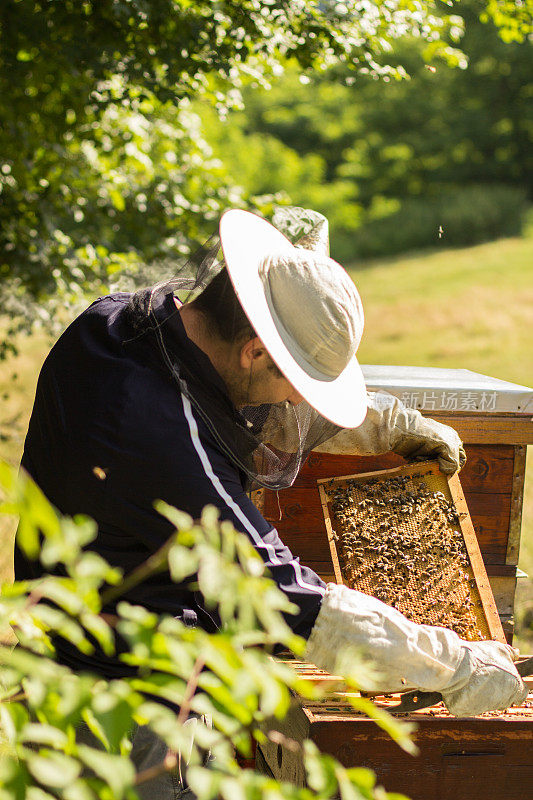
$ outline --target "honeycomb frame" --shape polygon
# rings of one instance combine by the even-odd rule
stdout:
[[[379,471],[317,480],[336,582],[375,596],[395,607],[415,622],[449,627],[466,640],[492,639],[505,643],[505,637],[458,475],[448,476],[441,472],[435,460]]]

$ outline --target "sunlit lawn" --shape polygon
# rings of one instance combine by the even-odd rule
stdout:
[[[360,291],[365,308],[366,326],[360,351],[362,363],[429,365],[436,367],[465,368],[529,386],[533,380],[533,348],[530,343],[533,320],[533,236],[526,239],[507,239],[470,248],[437,252],[430,255],[395,260],[366,267],[355,265],[351,273]]]
[[[429,365],[435,367],[464,368],[526,385],[533,384],[533,348],[531,344],[533,325],[533,236],[503,240],[475,247],[437,252],[379,262],[353,265],[351,273],[360,291],[365,306],[366,326],[360,353],[361,362],[374,364]],[[39,368],[48,348],[48,343],[42,334],[20,341],[20,355],[0,364],[0,395],[2,399],[0,422],[0,456],[14,463],[19,459]],[[533,459],[530,455],[527,472],[520,567],[533,576]],[[11,571],[11,554],[9,542],[13,526],[0,521],[0,534],[5,544],[0,550],[0,577],[7,578]],[[533,581],[521,580],[516,614],[519,620],[526,605],[533,607]],[[533,650],[533,641],[521,645]]]

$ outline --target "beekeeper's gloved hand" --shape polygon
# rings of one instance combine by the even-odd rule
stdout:
[[[461,469],[467,458],[460,438],[453,428],[431,419],[425,418],[417,410],[405,407],[399,399],[385,392],[368,392],[368,411],[365,419],[359,427],[354,429],[344,429],[315,449],[322,452],[345,454],[373,455],[392,451],[410,460],[438,458],[441,470],[449,474]]]
[[[411,687],[424,691],[437,691],[442,693],[445,704],[451,713],[457,716],[473,716],[489,710],[501,710],[524,701],[528,692],[513,663],[513,651],[511,647],[494,641],[468,642],[459,638],[454,632],[442,627],[415,624],[395,609],[370,596],[343,586],[329,584],[307,646],[306,659],[333,674],[343,674],[349,666],[350,651],[357,650],[370,658],[379,674],[377,679],[359,688],[368,691],[395,692]]]

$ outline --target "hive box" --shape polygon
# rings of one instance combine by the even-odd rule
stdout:
[[[455,428],[465,443],[468,461],[461,473],[461,482],[507,640],[512,641],[514,599],[517,576],[525,469],[526,445],[533,443],[533,390],[463,370],[443,370],[402,367],[364,367],[369,390],[385,390],[399,397],[404,403]],[[371,767],[387,790],[404,792],[414,800],[525,800],[533,795],[533,695],[529,703],[507,715],[460,719],[428,711],[414,714],[419,727],[414,737],[421,753],[417,759],[406,754],[370,720],[358,715],[345,703],[305,705],[297,699],[282,728],[291,739],[311,738],[321,751],[331,753],[347,766],[357,765]],[[326,580],[336,582],[316,480],[389,468],[405,463],[402,458],[393,454],[371,457],[312,453],[293,486],[277,494],[262,490],[256,496],[256,502],[292,551]],[[257,767],[274,776],[302,785],[305,779],[300,755],[270,742],[258,748]]]
[[[518,565],[527,444],[533,443],[533,390],[528,388],[463,370],[453,370],[405,367],[364,366],[363,370],[369,391],[386,391],[398,397],[407,405],[418,408],[423,413],[455,428],[464,442],[468,460],[460,475],[462,486],[504,630],[509,642],[513,634],[513,613]],[[395,467],[405,463],[404,459],[392,453],[379,456],[333,455],[313,452],[309,457],[292,487],[277,494],[265,490],[255,493],[255,500],[265,516],[278,530],[283,541],[304,564],[312,568],[326,580],[335,581],[316,481],[320,479]]]
[[[525,705],[506,714],[468,718],[454,718],[436,709],[409,714],[405,719],[418,725],[412,738],[419,751],[417,757],[405,753],[372,721],[355,712],[341,697],[337,701],[301,704],[296,700],[284,721],[275,725],[285,736],[298,742],[310,738],[323,753],[331,754],[347,767],[357,766],[370,768],[376,773],[377,781],[389,791],[400,792],[415,800],[529,800],[533,793],[533,694]],[[256,760],[258,769],[277,778],[301,786],[305,785],[305,774],[301,752],[270,741],[259,746]]]

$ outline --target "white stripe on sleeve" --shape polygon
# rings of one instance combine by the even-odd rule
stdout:
[[[292,566],[294,570],[297,584],[303,588],[323,596],[326,590],[322,587],[307,583],[303,577],[300,564],[294,559],[288,562],[284,562],[278,558],[272,545],[266,543],[248,518],[224,487],[213,469],[199,436],[197,423],[192,410],[190,402],[182,392],[182,401],[193,445],[199,457],[206,474],[217,492],[239,520],[250,535],[255,544],[260,547],[264,547],[269,553],[270,562],[274,565],[283,565]]]

